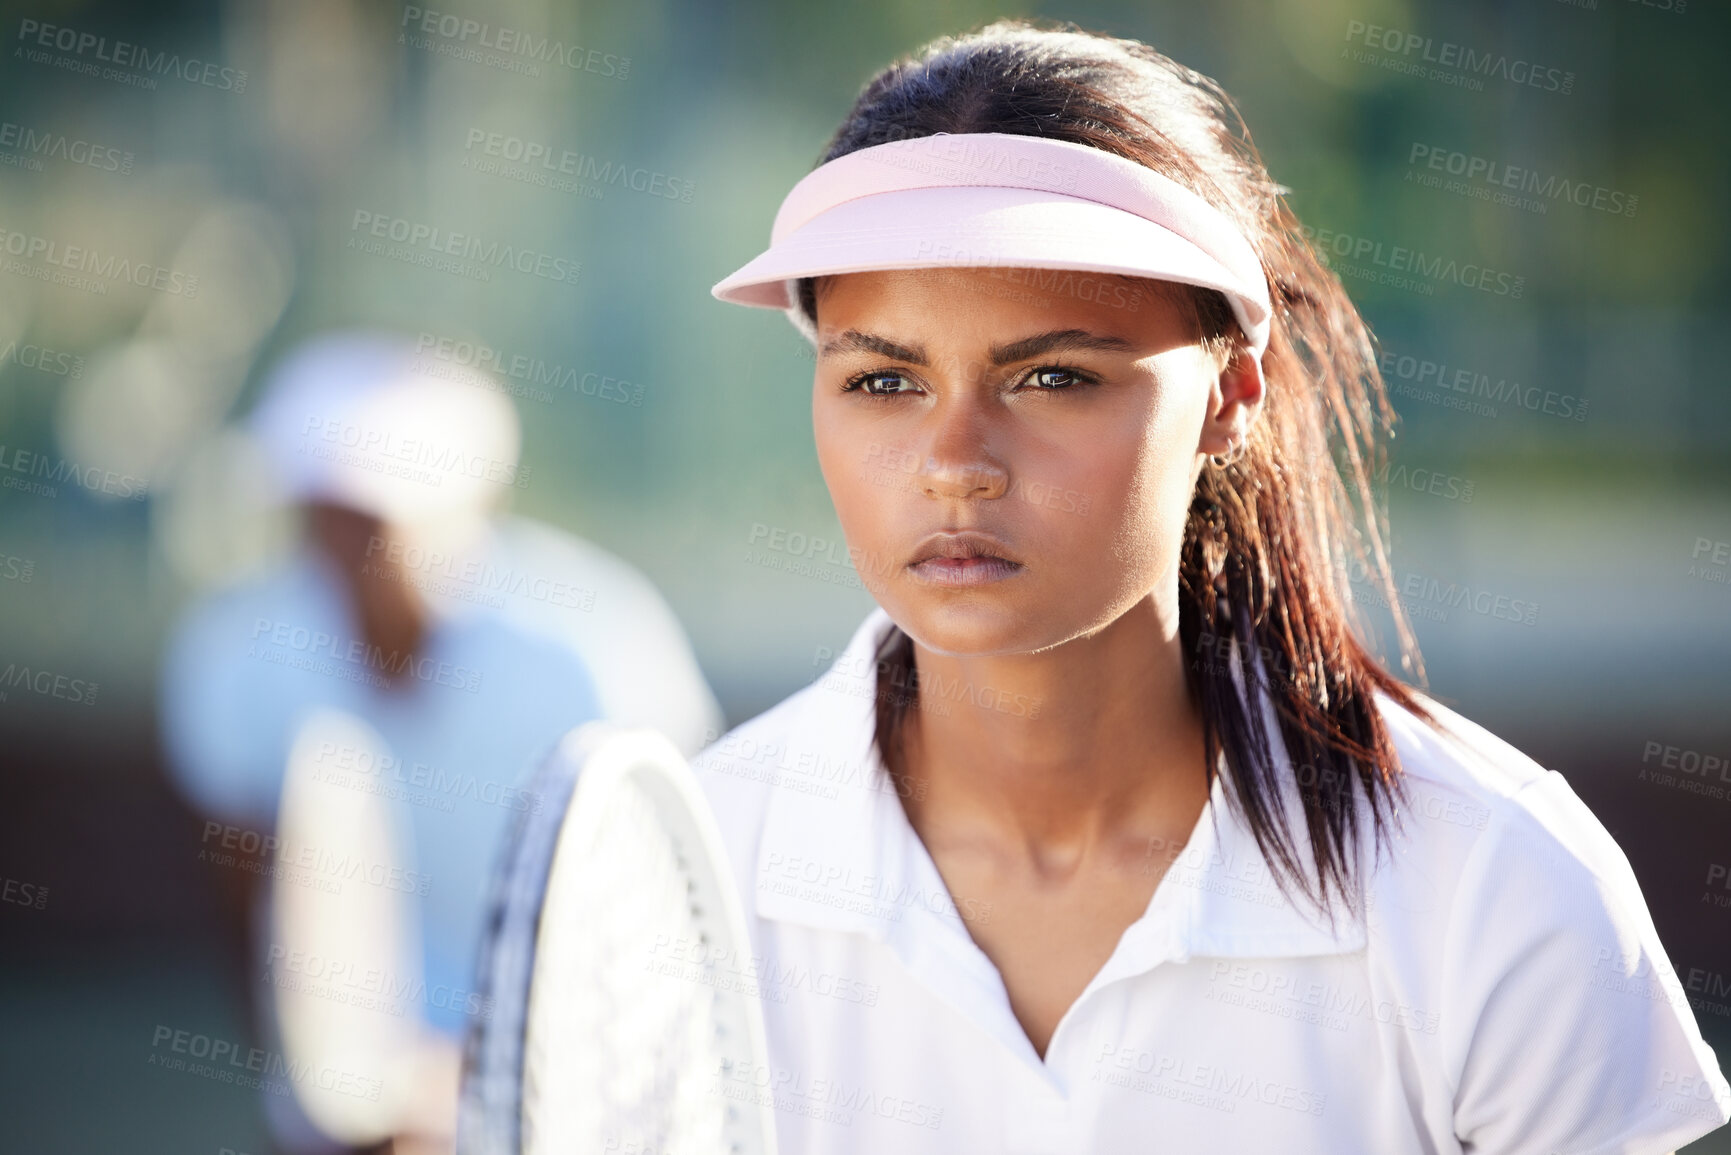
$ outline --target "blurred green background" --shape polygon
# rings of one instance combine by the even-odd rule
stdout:
[[[274,356],[319,329],[364,324],[491,347],[526,367],[518,401],[533,478],[514,508],[596,541],[647,571],[681,615],[731,723],[744,720],[816,676],[819,647],[840,648],[871,604],[845,566],[784,573],[747,560],[754,525],[840,539],[810,442],[809,353],[783,317],[713,302],[708,287],[760,249],[781,196],[814,160],[866,77],[931,38],[1011,14],[1047,16],[1146,41],[1225,85],[1301,219],[1316,229],[1381,340],[1402,424],[1388,481],[1396,560],[1436,695],[1570,777],[1635,863],[1674,965],[1731,982],[1731,911],[1706,897],[1710,867],[1731,861],[1731,803],[1641,780],[1649,743],[1731,756],[1731,430],[1726,209],[1731,124],[1722,84],[1731,23],[1722,4],[1634,0],[1252,0],[1026,4],[897,0],[866,5],[762,0],[400,5],[330,0],[218,3],[0,3],[0,566],[0,660],[98,683],[91,706],[13,690],[0,697],[0,874],[49,888],[43,909],[0,904],[0,1148],[39,1152],[265,1150],[255,1095],[164,1075],[146,1066],[151,1023],[188,1022],[237,1036],[243,1015],[211,904],[187,850],[198,830],[163,778],[152,716],[159,647],[187,598],[267,561],[290,532],[248,500],[249,460],[223,427],[245,409]],[[398,218],[580,263],[574,285],[495,268],[485,282],[352,248],[371,218]],[[85,247],[199,278],[196,296],[132,284],[54,285],[22,268],[29,237]],[[179,74],[92,75],[34,47],[47,24],[217,65]],[[1423,56],[1365,43],[1372,25],[1537,66],[1542,84],[1488,76],[1478,88],[1403,71]],[[580,66],[466,57],[472,42],[420,30],[424,10],[581,45]],[[1446,274],[1379,284],[1376,245],[1504,274],[1487,293]],[[22,488],[37,454],[54,469],[109,470],[146,488],[147,498]],[[1426,591],[1453,584],[1537,605],[1532,625],[1443,606]],[[527,182],[515,149],[578,154],[564,185]],[[1731,999],[1697,1006],[1703,1033],[1731,1063]],[[1485,174],[1532,173],[1524,203],[1498,203]],[[1690,1150],[1731,1151],[1722,1134]]]

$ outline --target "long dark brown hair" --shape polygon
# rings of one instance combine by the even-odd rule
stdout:
[[[1331,888],[1355,911],[1362,787],[1379,848],[1402,786],[1398,758],[1373,696],[1379,691],[1428,722],[1431,717],[1413,692],[1382,667],[1359,640],[1348,581],[1354,566],[1378,584],[1394,618],[1404,668],[1422,683],[1423,665],[1394,589],[1382,513],[1371,488],[1393,420],[1368,330],[1339,281],[1318,258],[1252,145],[1242,118],[1219,85],[1139,42],[1010,19],[961,37],[943,38],[871,79],[825,150],[820,163],[873,145],[943,133],[1006,133],[1045,137],[1089,146],[1138,162],[1183,184],[1232,217],[1259,254],[1276,309],[1263,365],[1268,390],[1263,412],[1239,460],[1204,467],[1189,510],[1180,560],[1180,622],[1188,687],[1203,717],[1208,785],[1222,760],[1237,805],[1283,891],[1295,887],[1331,916]],[[897,774],[905,720],[917,703],[918,681],[912,639],[894,627],[880,646],[875,739],[887,767]],[[1226,299],[1216,291],[1181,287],[1201,343],[1222,350],[1242,339]],[[1300,847],[1280,801],[1283,774],[1295,780],[1316,878],[1300,870]],[[1288,758],[1276,758],[1259,701],[1266,695]],[[802,311],[816,323],[816,288],[809,278],[799,285]],[[1231,675],[1235,666],[1246,683],[1242,694]]]

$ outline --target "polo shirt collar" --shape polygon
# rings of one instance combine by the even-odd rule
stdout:
[[[892,621],[875,607],[827,674],[799,693],[786,736],[789,757],[817,759],[812,765],[843,768],[840,778],[854,784],[831,795],[780,786],[772,790],[759,850],[755,895],[757,915],[767,919],[868,935],[894,948],[916,974],[952,973],[962,988],[986,978],[1002,992],[996,970],[967,933],[968,901],[958,913],[929,855],[911,825],[874,745],[877,646]],[[1301,898],[1302,909],[1281,893],[1251,831],[1227,803],[1225,775],[1217,775],[1212,793],[1185,848],[1167,868],[1144,914],[1126,930],[1114,954],[1087,990],[1190,957],[1290,957],[1344,953],[1361,949],[1367,941],[1364,920],[1339,911],[1334,929]],[[1304,854],[1303,819],[1293,775],[1283,773],[1284,801],[1308,879],[1315,880],[1315,867]],[[1288,762],[1269,701],[1261,703],[1278,765]],[[945,992],[963,1001],[976,1001],[966,989]]]

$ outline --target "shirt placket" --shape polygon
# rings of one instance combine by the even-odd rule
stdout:
[[[966,1016],[1008,1052],[1020,1076],[1004,1089],[999,1102],[1005,1126],[1002,1149],[1009,1155],[1055,1155],[1075,1151],[1081,1138],[1072,1089],[1087,1077],[1074,1057],[1066,1063],[1068,1040],[1083,1028],[1090,1008],[1103,988],[1149,971],[1165,961],[1187,958],[1186,929],[1193,914],[1193,892],[1170,874],[1162,878],[1143,915],[1125,931],[1112,955],[1059,1021],[1042,1061],[1014,1014],[1000,972],[967,932],[938,869],[893,797],[885,810],[879,861],[898,864],[894,877],[907,880],[907,894],[941,896],[940,902],[917,902],[890,936],[890,944],[917,980]],[[1206,857],[1214,847],[1208,807],[1191,838]]]

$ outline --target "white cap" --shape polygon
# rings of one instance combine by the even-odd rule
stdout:
[[[515,409],[494,383],[476,371],[418,358],[412,342],[389,334],[350,331],[321,337],[297,347],[276,367],[250,420],[251,433],[263,444],[289,497],[298,500],[322,500],[370,513],[395,524],[410,525],[482,514],[506,492],[526,479],[517,466],[522,436]]]

